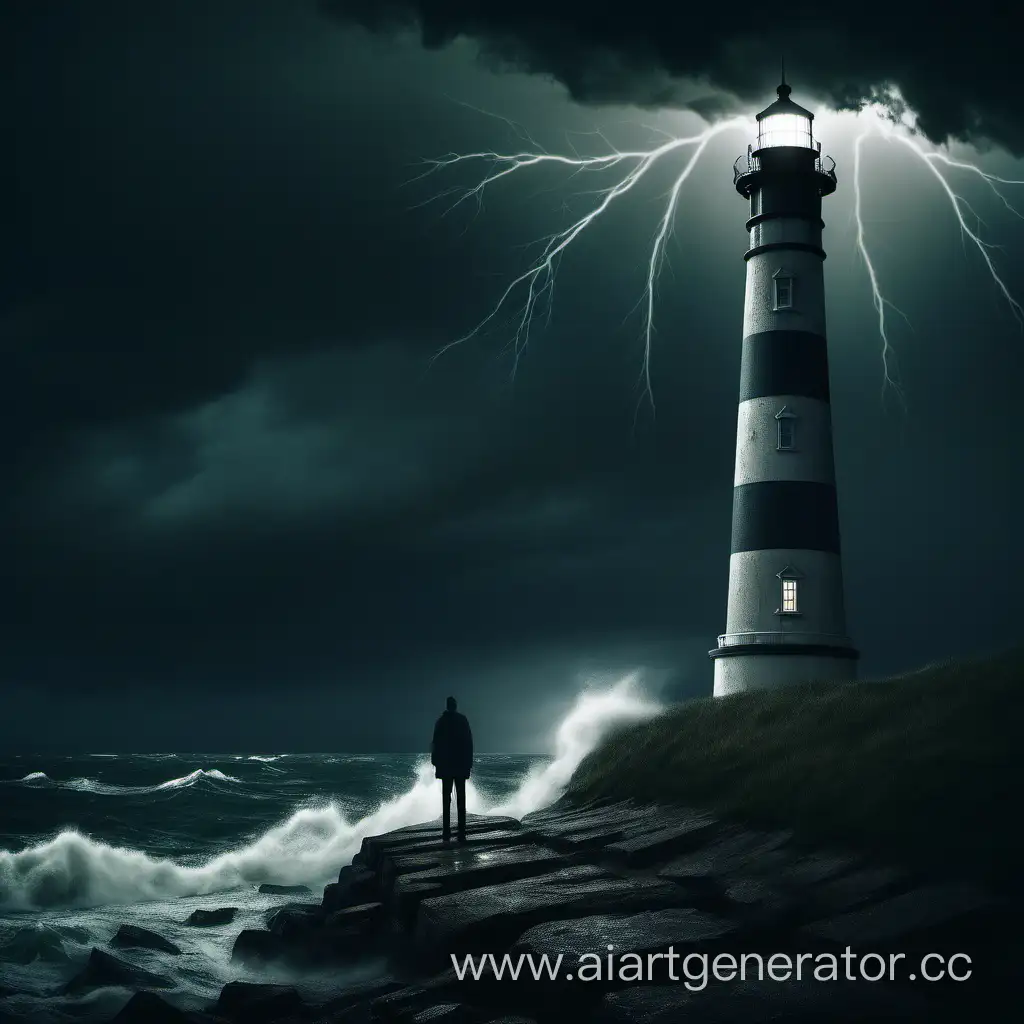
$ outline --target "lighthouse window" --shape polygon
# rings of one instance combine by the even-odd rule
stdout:
[[[795,613],[798,611],[797,602],[797,581],[793,579],[784,579],[782,582],[782,604],[781,611],[785,613]]]
[[[795,417],[785,415],[777,419],[778,427],[778,450],[793,450],[795,447]]]
[[[774,278],[774,305],[775,309],[785,309],[792,308],[793,304],[793,279],[789,276],[778,276]]]

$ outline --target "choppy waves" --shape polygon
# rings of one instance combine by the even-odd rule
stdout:
[[[437,815],[437,785],[430,764],[422,763],[411,788],[358,820],[350,820],[335,803],[299,809],[255,840],[196,865],[155,857],[145,851],[106,844],[70,829],[19,852],[0,851],[0,907],[15,909],[100,906],[205,894],[241,885],[267,882],[321,886],[357,852],[363,837],[433,818]],[[638,693],[636,676],[628,676],[606,692],[584,692],[558,728],[553,760],[524,777],[511,797],[500,803],[489,803],[471,781],[467,786],[467,806],[471,813],[520,816],[558,799],[577,765],[614,725],[648,717],[661,709]],[[215,770],[200,769],[151,787],[117,787],[88,780],[53,783],[40,772],[16,781],[24,785],[71,786],[76,783],[107,787],[89,792],[152,792],[201,784],[237,783],[241,780]]]
[[[43,772],[33,772],[17,780],[9,780],[5,784],[21,784],[38,788],[51,788],[108,795],[143,795],[187,788],[204,782],[241,784],[243,780],[224,773],[217,769],[197,769],[183,776],[173,778],[157,784],[145,786],[135,786],[111,784],[88,778],[76,778],[68,780],[53,780]]]

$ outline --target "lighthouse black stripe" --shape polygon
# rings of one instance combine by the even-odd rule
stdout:
[[[736,486],[734,490],[731,553],[770,549],[798,549],[824,551],[839,554],[840,544],[836,490],[833,484],[801,481],[765,481]]]
[[[804,396],[828,402],[830,396],[826,338],[822,335],[805,331],[777,330],[751,334],[745,337],[742,344],[741,377],[739,402],[778,395]]]

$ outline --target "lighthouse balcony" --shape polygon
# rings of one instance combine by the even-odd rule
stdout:
[[[771,169],[777,173],[785,163],[787,155],[792,154],[794,168],[805,174],[810,171],[816,184],[816,190],[821,197],[833,193],[838,185],[834,161],[830,156],[822,155],[819,148],[815,154],[802,147],[786,147],[768,150]],[[734,163],[734,185],[740,194],[748,198],[762,180],[762,171],[766,171],[765,161],[758,153],[748,148],[748,152],[740,156]]]
[[[853,647],[850,637],[835,634],[793,631],[788,630],[729,633],[718,636],[717,643],[719,648],[765,644],[805,645],[835,647]]]

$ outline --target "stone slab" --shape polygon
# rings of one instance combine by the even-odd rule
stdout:
[[[628,836],[605,846],[603,852],[616,862],[632,866],[648,866],[691,850],[705,843],[718,826],[717,820],[709,815],[694,811],[687,814],[667,814],[659,820],[656,828],[634,836]]]
[[[704,948],[734,933],[737,928],[736,923],[720,916],[686,908],[673,908],[629,914],[592,915],[571,920],[548,921],[531,927],[520,936],[511,950],[513,956],[523,953],[535,956],[562,957],[567,961],[575,961],[583,954],[598,954],[606,967],[609,952],[615,959],[627,953],[642,955],[673,949],[688,951],[696,947]]]
[[[420,903],[415,926],[416,947],[423,953],[502,952],[526,929],[547,920],[566,919],[604,913],[625,913],[685,906],[690,900],[685,891],[665,880],[650,878],[622,878],[596,866],[580,865],[513,882],[425,899]]]

